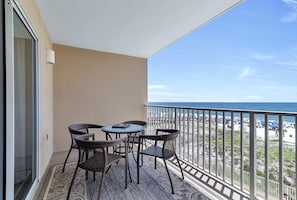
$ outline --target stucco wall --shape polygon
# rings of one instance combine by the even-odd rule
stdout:
[[[108,124],[121,122],[125,120],[138,119],[145,120],[145,108],[144,106],[147,102],[147,59],[133,57],[114,54],[83,49],[54,44],[54,49],[56,53],[56,63],[54,67],[54,152],[67,151],[70,144],[70,138],[67,126],[73,123],[80,123],[84,122],[104,125]]]
[[[39,157],[40,175],[42,176],[50,160],[51,156],[53,152],[53,65],[46,63],[46,49],[52,49],[53,45],[50,38],[41,16],[37,7],[35,0],[19,0],[19,3],[26,16],[36,33],[39,39],[39,51],[40,55],[39,59],[40,67],[39,72],[40,70],[40,103],[39,107],[40,111],[40,125],[38,134],[39,136],[39,146],[40,152]],[[48,134],[48,140],[46,135]]]

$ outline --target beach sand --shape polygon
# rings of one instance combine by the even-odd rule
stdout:
[[[283,135],[283,140],[284,142],[295,143],[295,129],[293,128],[286,128]],[[269,129],[268,134],[269,139],[274,140],[278,140],[279,138],[278,133],[274,130],[270,130]],[[265,139],[265,129],[263,128],[257,128],[256,132],[257,136],[257,138]]]

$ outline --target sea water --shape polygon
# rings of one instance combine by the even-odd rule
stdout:
[[[286,103],[282,102],[274,103],[268,102],[270,103],[258,102],[149,102],[149,105],[171,106],[176,107],[181,107],[202,108],[210,108],[215,110],[218,109],[233,109],[237,110],[258,111],[284,112],[297,113],[297,103]],[[286,116],[283,118],[284,122],[294,124],[296,120],[292,117],[286,117]],[[269,119],[272,122],[278,123],[278,116],[270,116]],[[262,115],[257,115],[257,119],[258,121],[262,121],[264,120],[264,116]]]
[[[184,107],[205,108],[209,108],[216,109],[214,108],[223,109],[234,109],[241,110],[262,111],[266,111],[289,112],[293,112],[297,113],[297,103],[275,103],[251,102],[253,103],[247,102],[248,103],[240,102],[149,102],[149,105],[173,106]]]

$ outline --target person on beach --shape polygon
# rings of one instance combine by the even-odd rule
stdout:
[[[275,132],[275,136],[278,137],[279,133],[279,131],[276,127]]]

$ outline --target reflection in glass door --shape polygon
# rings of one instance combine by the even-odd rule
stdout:
[[[16,12],[13,15],[14,39],[14,113],[14,153],[14,199],[25,199],[36,177],[36,61],[35,48],[36,42]]]

